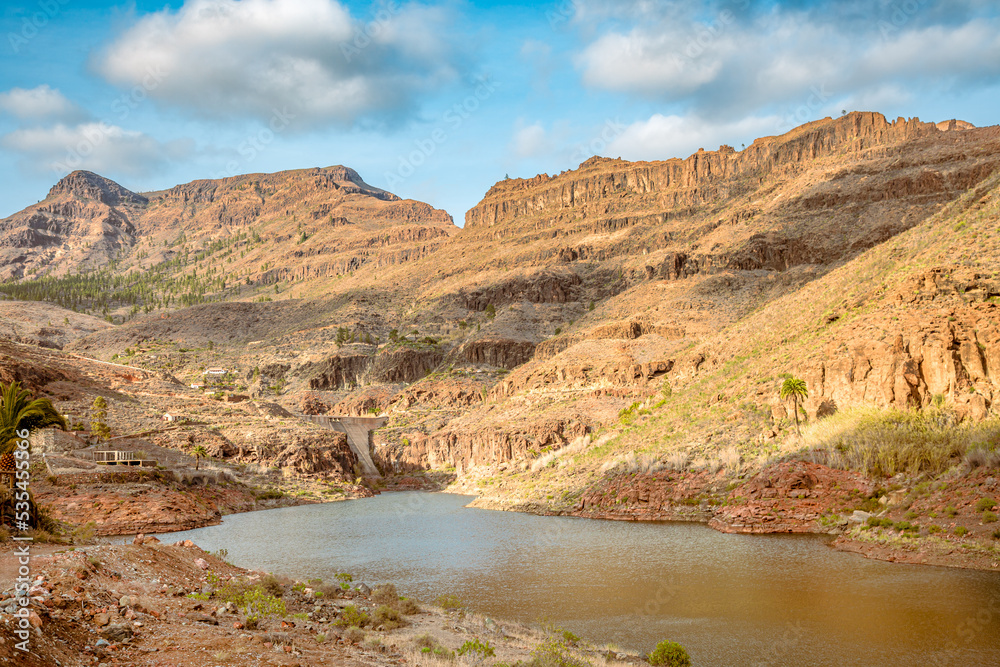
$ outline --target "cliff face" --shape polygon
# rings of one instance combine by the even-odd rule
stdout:
[[[1000,397],[1000,305],[989,301],[1000,296],[1000,285],[990,272],[985,274],[967,270],[952,272],[937,268],[912,276],[888,296],[891,310],[864,324],[880,326],[884,333],[875,340],[862,324],[844,338],[842,334],[826,345],[820,358],[806,369],[803,375],[812,392],[805,409],[815,418],[838,410],[838,406],[863,405],[903,408],[929,406],[936,395],[954,401],[960,415],[982,420]],[[962,296],[981,300],[964,304]],[[780,417],[782,408],[775,406]]]
[[[629,163],[623,160],[594,157],[582,164],[579,169],[553,177],[544,174],[530,179],[509,179],[492,186],[481,203],[466,214],[466,228],[500,227],[518,218],[547,214],[554,224],[564,213],[593,212],[613,208],[613,200],[635,196],[652,196],[660,209],[687,209],[709,204],[723,197],[731,198],[743,189],[749,190],[771,173],[801,169],[805,163],[833,155],[842,156],[861,155],[868,151],[941,133],[934,124],[900,118],[891,123],[878,113],[854,113],[835,121],[821,121],[798,128],[787,135],[759,139],[740,153],[725,145],[717,151],[701,151],[685,159],[673,159],[660,162]]]
[[[592,158],[572,172],[501,181],[466,216],[466,232],[478,238],[530,244],[534,252],[517,253],[521,262],[528,258],[556,263],[601,262],[620,257],[633,267],[627,277],[673,279],[729,270],[784,270],[800,264],[824,264],[848,258],[918,223],[942,205],[989,176],[1000,164],[995,148],[1000,135],[997,128],[964,129],[968,125],[923,123],[916,119],[889,121],[877,113],[853,113],[839,119],[814,122],[781,136],[759,139],[740,153],[725,146],[716,151],[700,151],[684,160],[632,163],[618,159]]]

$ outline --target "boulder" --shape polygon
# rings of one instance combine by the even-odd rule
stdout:
[[[127,624],[111,624],[101,630],[100,633],[101,637],[113,643],[119,643],[132,637],[134,632],[131,626]]]

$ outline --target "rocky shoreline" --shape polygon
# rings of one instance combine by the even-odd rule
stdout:
[[[53,520],[72,526],[74,531],[99,536],[108,536],[176,532],[220,524],[224,515],[322,502],[312,496],[295,495],[294,486],[289,486],[287,491],[273,489],[262,491],[214,473],[204,473],[193,481],[161,471],[131,471],[127,472],[36,478],[32,485],[35,498]],[[362,485],[349,485],[336,501],[371,496],[374,491]]]
[[[140,535],[133,544],[74,548],[33,547],[27,621],[27,652],[19,650],[17,604],[13,585],[0,592],[0,662],[32,667],[76,667],[118,664],[140,666],[207,667],[223,664],[295,667],[340,665],[378,667],[406,664],[440,664],[454,661],[456,654],[476,658],[477,654],[510,664],[543,654],[602,661],[613,667],[642,663],[641,657],[616,648],[596,646],[558,631],[547,632],[470,613],[455,596],[444,595],[435,606],[401,598],[392,587],[354,582],[346,575],[338,575],[338,582],[300,581],[237,567],[187,541],[170,545]],[[3,581],[12,581],[17,568],[15,551],[8,545],[0,545],[0,570]]]
[[[750,534],[803,533],[835,536],[830,547],[883,561],[1000,571],[1000,524],[982,509],[987,501],[1000,497],[1000,480],[981,470],[934,485],[927,479],[909,480],[901,476],[887,481],[884,487],[860,474],[804,461],[778,463],[741,482],[729,481],[724,472],[714,474],[667,471],[653,474],[627,473],[605,479],[588,489],[575,506],[558,508],[547,502],[508,497],[479,497],[469,505],[485,509],[622,521],[701,522],[720,532]]]

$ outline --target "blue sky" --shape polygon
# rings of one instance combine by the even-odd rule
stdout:
[[[196,0],[113,4],[71,0],[14,0],[0,10],[0,216],[8,215],[44,197],[51,185],[74,168],[90,169],[139,192],[160,189],[199,178],[342,164],[356,168],[368,183],[446,209],[458,224],[496,180],[569,170],[594,154],[637,160],[685,157],[699,148],[741,145],[844,110],[866,110],[936,121],[959,117],[980,126],[996,124],[1000,98],[1000,6],[988,0],[835,2],[729,0],[697,3],[662,0],[556,0],[552,2],[265,0]]]

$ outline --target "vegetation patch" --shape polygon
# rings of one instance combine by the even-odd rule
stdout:
[[[958,423],[954,413],[938,408],[929,408],[923,411],[867,408],[858,408],[839,412],[819,422],[807,437],[813,448],[825,452],[830,465],[846,469],[857,470],[871,476],[888,477],[901,473],[914,475],[926,472],[939,473],[961,462],[964,455],[971,450],[992,447],[1000,440],[1000,418],[993,418],[976,424]]]
[[[686,650],[678,643],[664,640],[660,642],[649,655],[648,658],[651,665],[670,667],[690,667],[691,663],[690,658]]]

